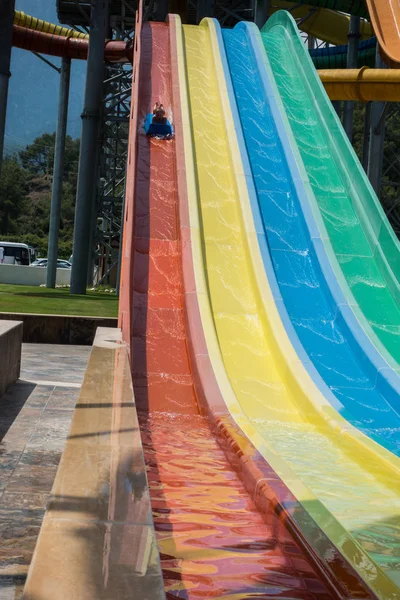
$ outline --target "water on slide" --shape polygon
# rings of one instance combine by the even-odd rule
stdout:
[[[281,295],[300,341],[323,379],[339,400],[335,405],[352,424],[393,452],[400,456],[400,416],[391,404],[393,393],[388,400],[375,388],[375,382],[364,368],[360,349],[356,354],[353,339],[347,340],[348,331],[337,317],[338,310],[322,273],[302,214],[302,210],[268,102],[266,102],[260,77],[267,76],[266,68],[258,63],[252,47],[247,29],[238,27],[234,30],[223,30],[223,36],[239,113],[253,175],[265,233]]]
[[[287,115],[327,229],[333,247],[344,274],[357,302],[376,334],[398,363],[400,363],[400,308],[382,273],[375,248],[371,248],[357,212],[354,208],[349,185],[345,183],[343,169],[348,169],[349,181],[360,175],[354,167],[354,163],[343,166],[339,165],[332,153],[325,133],[319,124],[316,101],[319,106],[328,101],[322,93],[316,99],[310,96],[307,86],[297,62],[296,49],[290,42],[291,34],[282,25],[278,25],[270,31],[262,33],[262,37]],[[384,240],[385,227],[382,227],[379,234]],[[364,210],[368,212],[367,202],[371,199],[365,198]],[[334,143],[341,144],[340,138],[336,135]],[[396,256],[393,256],[391,262],[394,269]]]
[[[400,566],[399,538],[400,500],[390,481],[383,481],[374,476],[369,466],[356,462],[341,445],[341,439],[325,428],[314,412],[305,410],[300,390],[292,385],[285,366],[276,362],[266,315],[262,308],[247,245],[247,236],[242,223],[240,204],[222,113],[216,71],[210,67],[213,57],[208,31],[205,27],[184,26],[184,42],[196,163],[195,167],[199,197],[205,266],[210,301],[217,335],[226,371],[242,409],[264,438],[316,495],[348,531],[355,535],[365,549],[389,575],[395,578]]]
[[[149,481],[153,513],[167,598],[222,598],[229,600],[276,597],[311,600],[324,600],[331,597],[324,584],[319,581],[312,567],[276,516],[272,515],[268,526],[264,523],[211,433],[207,422],[199,415],[188,358],[182,301],[181,248],[176,181],[175,141],[150,140],[144,136],[143,125],[145,116],[156,100],[162,100],[167,110],[171,110],[171,70],[168,26],[160,23],[146,23],[143,30],[140,75],[138,159],[135,207],[135,235],[133,309],[133,337],[131,342],[135,398],[138,408]]]

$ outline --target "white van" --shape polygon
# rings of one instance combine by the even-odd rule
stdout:
[[[14,265],[22,265],[29,266],[36,258],[36,253],[34,249],[26,244],[23,243],[7,242],[0,241],[0,263]]]

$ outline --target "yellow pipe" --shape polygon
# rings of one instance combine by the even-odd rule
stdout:
[[[400,70],[378,69],[371,69],[367,67],[363,67],[360,69],[343,69],[319,70],[318,73],[328,95],[331,100],[357,100],[362,102],[373,101],[383,101],[396,102],[400,101]]]
[[[88,34],[82,33],[66,27],[59,26],[37,18],[28,15],[21,11],[14,11],[14,24],[23,27],[55,35],[84,39],[88,39],[89,38]]]
[[[316,38],[330,43],[336,45],[346,45],[348,42],[348,38],[350,19],[348,15],[328,9],[317,8],[306,5],[296,6],[294,9],[294,3],[283,0],[273,0],[273,4],[270,10],[270,14],[282,9],[289,10],[295,19],[305,19],[303,22],[298,24],[300,30]],[[364,40],[374,35],[371,25],[368,21],[361,19],[360,24],[360,39]]]

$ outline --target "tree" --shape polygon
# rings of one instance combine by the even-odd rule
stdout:
[[[49,175],[52,173],[54,160],[55,133],[51,134],[46,133],[38,138],[36,138],[32,144],[27,146],[25,150],[21,151],[19,154],[22,166],[30,172],[30,173],[38,175]]]
[[[52,176],[53,170],[56,133],[46,133],[35,139],[33,143],[27,146],[25,150],[21,151],[19,154],[22,166],[27,170],[34,175],[48,175]],[[64,180],[74,182],[76,178],[79,155],[79,151],[80,143],[79,139],[73,140],[70,136],[66,136],[64,167]]]
[[[0,181],[0,233],[4,234],[11,233],[18,230],[17,219],[23,215],[26,210],[27,203],[28,181],[27,174],[19,163],[17,157],[7,157],[3,160],[2,173]]]

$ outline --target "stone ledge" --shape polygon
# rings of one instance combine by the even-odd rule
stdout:
[[[100,328],[94,342],[80,395],[74,411],[70,433],[62,456],[29,571],[23,597],[27,600],[115,600],[119,598],[137,598],[143,600],[166,600],[152,515],[150,496],[135,404],[127,348],[121,341],[121,330]]]
[[[63,344],[90,345],[94,342],[97,327],[117,327],[118,319],[110,317],[76,316],[62,315],[54,315],[27,313],[8,313],[0,312],[0,320],[6,320],[21,321],[23,324],[23,343]]]
[[[0,397],[2,397],[10,386],[19,378],[21,363],[21,351],[23,332],[23,324],[18,320],[9,320],[8,322],[0,321]]]

